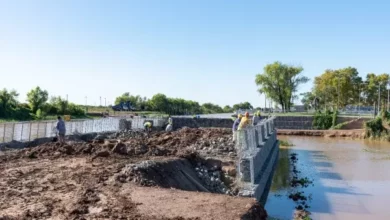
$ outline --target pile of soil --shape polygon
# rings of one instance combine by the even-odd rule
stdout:
[[[57,142],[51,142],[40,145],[36,147],[28,148],[18,151],[12,154],[8,154],[0,156],[0,161],[7,161],[19,158],[57,158],[68,155],[93,155],[93,158],[100,157],[116,156],[120,155],[127,156],[178,156],[185,155],[191,151],[195,151],[199,149],[207,148],[206,153],[210,153],[226,155],[229,153],[234,156],[234,145],[231,139],[231,129],[199,129],[185,128],[178,131],[169,133],[161,132],[155,132],[149,135],[149,136],[143,132],[135,131],[127,131],[120,133],[116,133],[112,135],[98,135],[93,141],[85,142],[76,142],[69,144],[61,144]],[[213,152],[210,148],[215,149]]]
[[[118,181],[118,178],[129,164],[137,164],[148,159],[155,162],[176,160],[180,157],[190,161],[197,153],[192,146],[205,142],[215,142],[215,148],[223,148],[231,136],[230,129],[183,129],[170,133],[155,132],[148,137],[143,133],[137,133],[131,132],[97,136],[94,140],[86,142],[73,142],[63,145],[56,143],[48,143],[26,149],[10,151],[0,156],[0,219],[161,219],[265,219],[267,215],[264,209],[251,198],[241,198],[218,194],[184,191],[161,188],[157,186],[145,187],[140,186],[134,181]],[[159,179],[154,179],[156,183],[169,185],[162,175]],[[159,170],[152,166],[156,175],[161,174]],[[197,177],[195,172],[191,177]],[[187,179],[193,179],[184,174]],[[222,136],[223,142],[218,141]]]

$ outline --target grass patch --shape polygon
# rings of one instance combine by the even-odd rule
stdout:
[[[293,146],[295,145],[290,142],[286,140],[279,140],[280,146]]]

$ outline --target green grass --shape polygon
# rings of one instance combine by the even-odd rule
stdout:
[[[280,146],[294,146],[294,144],[286,140],[279,140]]]

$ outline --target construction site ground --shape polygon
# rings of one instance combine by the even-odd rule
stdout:
[[[155,132],[148,137],[142,132],[115,133],[109,136],[99,136],[87,142],[79,140],[71,141],[64,145],[57,143],[48,143],[20,150],[10,150],[0,156],[0,219],[222,219],[266,219],[267,215],[265,211],[254,199],[234,196],[232,183],[226,190],[222,180],[217,184],[204,183],[196,176],[198,167],[204,167],[210,162],[220,161],[205,158],[220,158],[222,163],[210,168],[206,173],[230,172],[231,161],[235,159],[235,152],[231,148],[231,136],[230,129],[185,129],[171,133]],[[218,192],[222,190],[225,194],[174,189],[188,187]],[[180,186],[180,178],[194,184]],[[178,176],[175,169],[183,171],[184,175]],[[176,167],[177,162],[187,167]],[[153,176],[147,175],[154,172]]]

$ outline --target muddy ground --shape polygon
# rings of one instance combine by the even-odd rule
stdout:
[[[277,134],[280,135],[285,135],[306,136],[310,136],[327,137],[331,137],[329,138],[336,137],[350,138],[357,139],[363,139],[365,136],[365,130],[363,129],[343,130],[302,130],[282,129],[277,129]]]
[[[142,163],[142,161],[162,161],[187,160],[191,163],[199,165],[199,161],[206,161],[206,157],[219,157],[225,164],[235,159],[235,153],[231,140],[230,129],[190,129],[186,128],[172,133],[154,133],[147,137],[144,133],[131,131],[96,137],[93,141],[85,142],[79,140],[71,141],[67,144],[49,143],[26,149],[14,151],[8,151],[0,157],[0,219],[266,219],[266,212],[252,198],[244,198],[220,194],[179,190],[171,188],[167,185],[151,184],[146,187],[134,178],[129,178],[125,181],[119,177],[123,174],[123,170],[130,165]],[[217,170],[223,168],[214,166]]]

